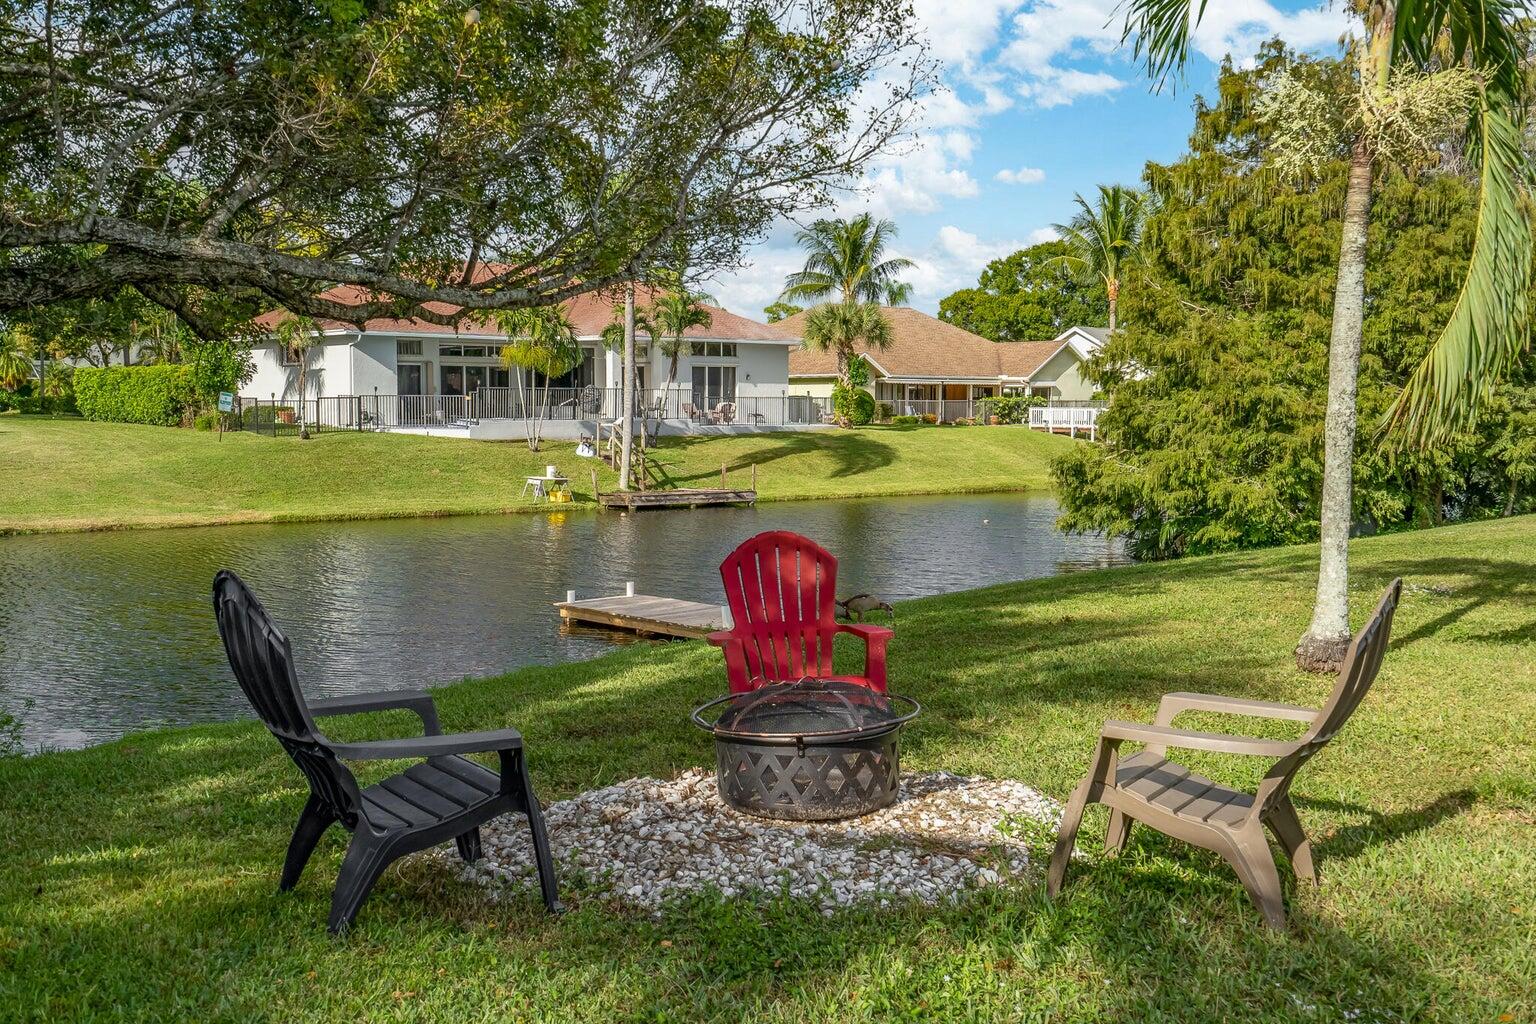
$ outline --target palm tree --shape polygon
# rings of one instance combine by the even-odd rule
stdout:
[[[802,341],[809,350],[836,352],[838,359],[839,389],[851,390],[850,371],[854,349],[861,344],[870,349],[882,350],[890,345],[892,336],[890,324],[879,304],[871,301],[827,303],[815,307],[807,314],[802,334]],[[838,411],[841,426],[850,426],[848,418]]]
[[[691,290],[680,279],[675,285],[655,298],[648,312],[656,329],[657,349],[669,359],[667,385],[669,391],[676,382],[679,357],[690,353],[691,347],[686,337],[686,331],[694,327],[707,328],[712,325],[713,316],[703,304],[712,302],[712,296]]]
[[[545,307],[501,311],[495,314],[496,321],[509,339],[500,352],[503,364],[521,370],[517,376],[520,402],[524,416],[528,444],[531,451],[539,451],[541,425],[548,416],[550,399],[550,380],[567,373],[580,363],[582,356],[574,328],[561,307]]]
[[[906,258],[884,258],[888,244],[898,231],[890,219],[875,220],[868,212],[847,220],[821,219],[796,234],[797,241],[807,252],[804,269],[788,276],[780,301],[836,299],[836,304],[847,307],[842,314],[821,314],[819,341],[836,352],[839,382],[844,388],[852,386],[847,371],[859,342],[881,349],[889,343],[890,333],[878,303],[907,301],[911,289],[899,281],[899,274],[916,266]],[[877,332],[866,337],[849,331],[861,323]],[[812,321],[808,316],[806,344],[814,348],[809,336]]]
[[[780,301],[803,300],[820,301],[833,297],[842,302],[880,302],[889,298],[891,286],[898,286],[899,274],[916,266],[912,261],[904,258],[884,259],[885,250],[897,233],[895,223],[888,219],[875,220],[868,212],[851,219],[821,219],[796,234],[797,243],[808,252],[803,269],[788,276]]]
[[[1449,64],[1469,69],[1480,80],[1468,134],[1481,182],[1476,237],[1462,292],[1442,333],[1388,417],[1390,422],[1423,445],[1443,437],[1474,415],[1478,395],[1523,346],[1533,233],[1522,189],[1532,169],[1521,134],[1521,40],[1515,29],[1521,6],[1509,0],[1367,0],[1361,5],[1367,39],[1354,47],[1362,103],[1384,111],[1395,71],[1412,74]],[[1352,118],[1356,128],[1348,146],[1348,174],[1330,342],[1319,577],[1312,620],[1295,653],[1302,668],[1327,669],[1339,663],[1349,641],[1347,545],[1352,518],[1352,465],[1357,427],[1356,391],[1363,329],[1366,240],[1378,136],[1362,126],[1373,118]],[[1127,0],[1125,36],[1135,36],[1135,54],[1146,59],[1149,75],[1159,84],[1186,63],[1191,33],[1207,6],[1207,0]]]
[[[294,352],[297,364],[297,379],[299,434],[301,439],[308,439],[307,420],[307,399],[306,380],[309,349],[321,341],[318,325],[311,317],[294,315],[278,324],[275,334],[279,345]],[[125,361],[132,348],[131,343],[125,350]]]
[[[20,331],[13,329],[0,332],[0,389],[15,391],[31,377],[33,364],[22,348]]]
[[[1118,301],[1123,270],[1137,258],[1150,203],[1144,193],[1119,185],[1099,185],[1097,205],[1090,205],[1080,193],[1074,197],[1080,209],[1067,225],[1052,225],[1068,247],[1068,253],[1055,259],[1086,279],[1097,278],[1104,282],[1108,298],[1108,327],[1111,332],[1116,329]]]

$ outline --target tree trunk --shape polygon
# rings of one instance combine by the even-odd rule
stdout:
[[[1505,507],[1502,515],[1507,518],[1514,515],[1517,503],[1519,488],[1518,482],[1512,481],[1510,487]]]
[[[1294,652],[1299,666],[1308,671],[1337,671],[1350,640],[1348,593],[1348,543],[1352,522],[1352,470],[1358,412],[1356,402],[1363,325],[1366,246],[1371,193],[1372,156],[1364,141],[1357,140],[1352,151],[1345,203],[1329,353],[1329,374],[1325,432],[1324,474],[1320,510],[1321,555],[1313,619]]]
[[[634,383],[636,366],[635,347],[635,302],[634,287],[631,283],[625,292],[623,373],[621,407],[621,424],[620,491],[631,490],[631,474],[633,445]]]
[[[1120,289],[1120,280],[1116,277],[1110,277],[1105,285],[1108,298],[1108,329],[1111,333],[1115,331],[1117,324],[1117,315],[1118,297]]]

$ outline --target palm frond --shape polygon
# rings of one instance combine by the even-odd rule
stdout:
[[[1513,96],[1489,90],[1480,106],[1478,131],[1482,160],[1475,240],[1466,278],[1448,323],[1384,418],[1382,429],[1393,431],[1401,441],[1422,448],[1439,442],[1474,423],[1481,398],[1527,345],[1527,320],[1533,238],[1530,202],[1524,191],[1528,169],[1521,128],[1514,112]]]
[[[1121,44],[1133,38],[1133,58],[1145,62],[1148,75],[1157,89],[1161,89],[1170,76],[1181,71],[1187,60],[1192,31],[1203,16],[1208,0],[1128,0],[1117,9],[1125,12]]]

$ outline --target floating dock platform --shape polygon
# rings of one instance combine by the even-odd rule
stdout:
[[[627,585],[624,595],[577,600],[574,591],[568,592],[567,600],[555,604],[562,618],[568,623],[626,631],[643,635],[695,639],[727,628],[727,609],[720,606],[671,598],[635,594],[632,583]]]
[[[667,508],[695,508],[707,506],[754,504],[758,493],[752,489],[669,489],[671,490],[603,492],[597,495],[601,507],[631,510]]]

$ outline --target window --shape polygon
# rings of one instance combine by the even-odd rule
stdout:
[[[462,355],[466,357],[476,357],[483,358],[488,355],[486,346],[462,346]]]
[[[505,388],[510,387],[510,369],[503,367],[490,367],[489,372],[488,387]]]
[[[732,366],[694,366],[692,370],[692,390],[693,404],[702,409],[712,409],[722,402],[736,402],[736,368]]]
[[[439,348],[439,356],[462,356],[463,345],[441,345]]]
[[[397,356],[420,356],[422,353],[421,339],[397,339]]]
[[[704,342],[697,347],[700,355],[707,358],[735,358],[737,354],[737,346],[733,343],[711,342]]]

